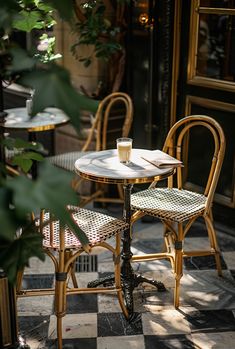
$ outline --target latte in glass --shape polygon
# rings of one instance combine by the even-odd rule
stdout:
[[[130,163],[131,154],[132,146],[132,139],[130,138],[119,138],[116,140],[117,144],[118,156],[120,162],[124,164],[126,164]]]

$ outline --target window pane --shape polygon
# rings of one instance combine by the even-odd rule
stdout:
[[[201,0],[200,2],[200,6],[203,7],[221,8],[229,8],[234,9],[235,7],[235,1],[233,0]]]
[[[234,188],[233,180],[234,176],[235,147],[234,138],[234,128],[235,126],[234,113],[225,111],[222,112],[219,110],[201,106],[196,104],[192,104],[191,115],[209,115],[219,122],[225,134],[226,142],[226,149],[224,161],[216,191],[216,192],[232,199]],[[188,172],[188,177],[190,182],[199,185],[199,186],[204,185],[207,177],[210,166],[208,162],[209,155],[212,150],[214,145],[210,137],[206,138],[197,133],[195,129],[195,138],[191,137],[190,148],[191,159],[193,159],[189,165]],[[197,140],[200,139],[200,142]]]
[[[233,82],[235,74],[235,16],[211,14],[200,14],[199,31],[197,57],[197,75],[216,79],[229,81]]]

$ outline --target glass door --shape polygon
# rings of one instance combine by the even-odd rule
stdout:
[[[209,115],[220,123],[225,133],[226,141],[226,152],[224,162],[216,192],[215,200],[217,204],[215,208],[217,216],[227,220],[227,222],[235,226],[234,210],[235,206],[235,140],[234,136],[235,132],[235,101],[234,97],[235,89],[235,0],[194,0],[190,2],[186,0],[181,0],[181,38],[179,72],[178,79],[177,116],[199,114]],[[189,189],[199,189],[203,181],[203,174],[208,166],[207,159],[207,155],[210,150],[210,144],[206,143],[202,144],[200,140],[195,143],[194,148],[195,160],[200,154],[200,162],[192,161],[189,167],[189,174],[190,180],[187,184]]]

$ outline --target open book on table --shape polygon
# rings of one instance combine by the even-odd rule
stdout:
[[[183,165],[182,161],[178,160],[175,158],[160,150],[156,150],[154,151],[153,151],[145,157],[142,157],[142,158],[155,166],[160,167],[158,168],[177,167],[183,167]]]

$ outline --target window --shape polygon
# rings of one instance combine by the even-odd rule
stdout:
[[[194,0],[191,12],[191,22],[190,33],[192,38],[189,50],[188,81],[190,84],[201,85],[222,89],[231,90],[235,90],[235,0],[223,0],[219,1],[211,0]]]

